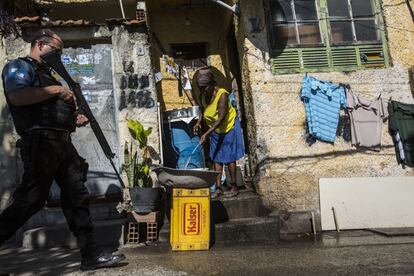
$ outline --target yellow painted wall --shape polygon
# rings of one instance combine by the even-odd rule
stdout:
[[[208,64],[217,68],[221,74],[216,76],[218,85],[227,89],[231,87],[227,62],[226,51],[226,42],[227,28],[230,21],[229,13],[227,13],[222,9],[215,6],[211,6],[204,8],[194,8],[190,9],[175,5],[173,0],[169,6],[162,5],[162,1],[147,1],[147,9],[148,21],[151,33],[155,33],[168,55],[170,55],[170,51],[169,44],[176,43],[197,43],[204,42],[208,44]],[[178,82],[173,74],[166,73],[164,65],[162,61],[162,52],[160,48],[153,37],[151,41],[153,62],[155,69],[160,71],[163,75],[163,79],[157,86],[158,98],[163,106],[164,110],[191,106],[190,102],[184,94],[180,97],[178,91]],[[186,25],[186,18],[189,19],[190,25]],[[194,71],[190,71],[190,78],[193,75]]]

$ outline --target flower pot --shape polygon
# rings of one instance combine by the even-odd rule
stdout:
[[[131,198],[132,205],[135,212],[140,213],[147,213],[157,211],[159,211],[160,206],[161,202],[161,198],[163,191],[161,188],[145,188],[135,187],[129,189]]]

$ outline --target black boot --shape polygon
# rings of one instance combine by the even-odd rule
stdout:
[[[81,270],[92,270],[100,268],[113,267],[120,263],[121,261],[125,260],[125,256],[123,254],[115,255],[109,253],[101,252],[100,254],[93,256],[82,256],[81,265]]]
[[[81,270],[91,270],[99,268],[112,267],[117,265],[117,264],[125,259],[125,257],[123,254],[117,255],[113,255],[109,253],[104,252],[100,247],[96,245],[94,238],[93,232],[84,235],[78,236],[78,243],[80,247],[81,251]]]

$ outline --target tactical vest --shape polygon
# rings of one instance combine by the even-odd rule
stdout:
[[[75,131],[76,127],[76,108],[74,104],[69,104],[60,99],[57,96],[47,100],[33,105],[17,106],[13,105],[7,100],[17,133],[21,136],[26,132],[34,127],[39,128],[43,128],[62,129],[71,132]],[[45,87],[55,85],[62,85],[52,75],[49,68],[40,64],[36,61],[29,57],[20,58],[20,59],[30,64],[34,71],[34,78],[33,87]]]

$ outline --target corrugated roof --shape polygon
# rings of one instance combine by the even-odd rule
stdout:
[[[38,4],[46,4],[63,3],[82,3],[93,2],[108,1],[106,0],[33,0]]]

